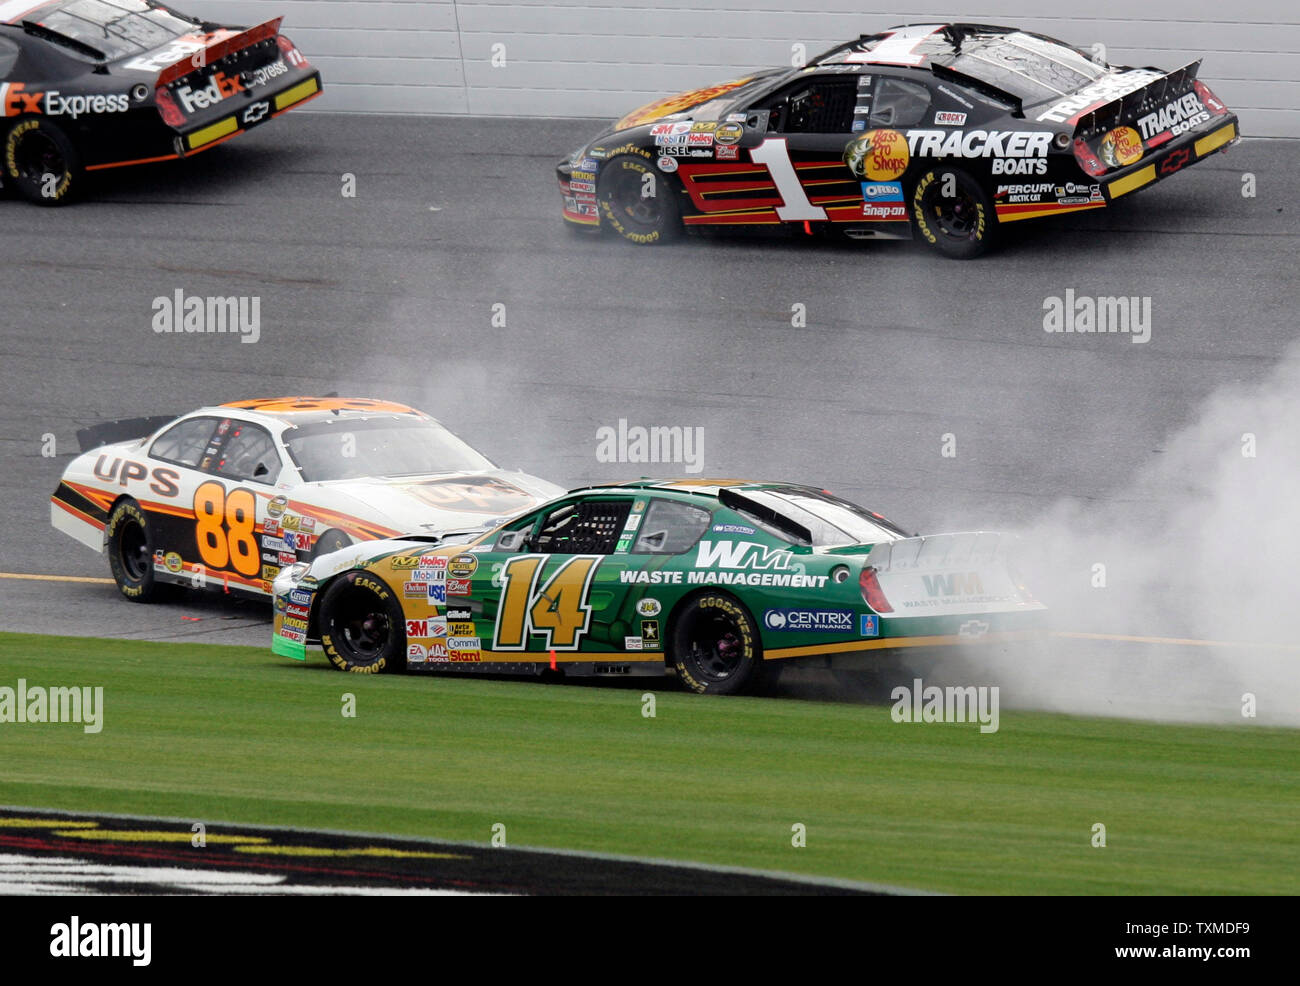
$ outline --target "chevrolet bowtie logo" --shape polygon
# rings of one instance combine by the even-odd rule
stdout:
[[[270,108],[269,103],[265,101],[260,101],[253,104],[246,109],[243,115],[242,119],[245,124],[255,123],[261,121],[268,113]]]
[[[959,636],[970,638],[976,638],[981,637],[987,633],[989,629],[989,624],[980,620],[968,620],[959,627]]]

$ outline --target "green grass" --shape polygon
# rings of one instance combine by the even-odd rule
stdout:
[[[1004,711],[997,734],[982,735],[974,725],[895,724],[884,707],[774,699],[715,699],[658,690],[656,718],[641,716],[641,689],[426,677],[348,676],[329,670],[318,654],[305,667],[253,648],[0,634],[0,685],[104,686],[104,729],[91,736],[75,725],[0,724],[0,803],[390,833],[487,842],[494,822],[506,824],[509,844],[579,849],[815,874],[939,891],[982,893],[1300,893],[1300,738],[1295,731],[1260,727],[1194,727]],[[1107,826],[1107,848],[1091,848],[1091,829],[1099,821]],[[807,826],[807,848],[791,848],[792,824]],[[356,695],[357,717],[340,715],[344,692]]]

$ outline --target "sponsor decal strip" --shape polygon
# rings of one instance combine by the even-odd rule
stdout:
[[[1046,203],[1001,204],[994,207],[1000,222],[1008,222],[1057,214],[1105,207],[1106,202],[1090,202],[1070,205]]]
[[[554,661],[558,663],[608,663],[611,659],[621,663],[640,662],[644,663],[665,662],[664,654],[661,650],[628,652],[615,650],[594,652],[555,652]],[[511,651],[495,651],[480,649],[480,661],[460,662],[462,666],[500,663],[505,664],[516,664],[525,663],[550,665],[553,657],[548,653]],[[457,662],[440,661],[429,661],[428,667],[440,670],[457,666]]]

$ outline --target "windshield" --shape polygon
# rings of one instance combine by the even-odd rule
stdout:
[[[771,490],[745,489],[742,496],[779,513],[807,529],[811,536],[810,545],[818,547],[831,547],[852,544],[870,544],[907,538],[907,534],[886,519],[849,502],[825,493],[797,487]]]
[[[26,13],[22,19],[34,21],[51,30],[97,49],[112,60],[157,48],[197,28],[197,24],[168,10],[140,0],[59,0]]]
[[[314,482],[376,477],[394,477],[485,470],[495,468],[491,462],[435,421],[380,417],[363,419],[339,419],[290,429],[284,436],[287,447],[305,482]]]

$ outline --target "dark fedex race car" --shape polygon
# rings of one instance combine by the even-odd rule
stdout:
[[[576,676],[664,675],[670,668],[690,691],[728,694],[749,690],[796,660],[853,668],[896,648],[993,643],[1035,634],[1044,610],[1017,576],[1009,537],[980,532],[911,537],[882,517],[820,489],[732,480],[646,481],[572,491],[460,546],[441,546],[410,538],[360,544],[282,569],[274,582],[274,652],[305,660],[307,642],[316,639],[339,670],[366,673],[399,669],[534,674],[556,667]]]
[[[279,18],[245,30],[197,20],[151,0],[0,0],[0,136],[3,140],[3,182],[33,202],[54,205],[69,201],[81,187],[85,172],[177,158],[205,150],[306,102],[321,92],[321,77],[287,37],[279,34]]]
[[[854,238],[923,239],[947,255],[964,259],[984,252],[1003,223],[1103,207],[1239,141],[1237,119],[1197,77],[1199,60],[1172,72],[1109,65],[1059,40],[1006,27],[950,24],[900,27],[842,44],[794,70],[775,69],[664,99],[630,113],[557,167],[565,220],[579,227],[606,228],[637,244],[673,239],[685,227],[766,226],[837,229]]]

